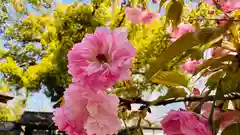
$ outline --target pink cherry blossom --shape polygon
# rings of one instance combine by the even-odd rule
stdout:
[[[215,1],[218,3],[218,6],[219,4],[224,11],[225,12],[229,12],[233,11],[237,9],[240,9],[240,1],[238,0],[219,0]],[[214,0],[202,0],[202,1],[207,3],[211,6],[215,7],[217,5],[212,1]]]
[[[163,130],[166,134],[167,135],[212,135],[212,134],[209,127],[208,128],[208,123],[207,119],[197,115],[190,112],[184,111],[178,111],[172,110],[168,112],[167,116],[165,116],[161,122],[161,125]]]
[[[60,130],[63,130],[69,132],[78,132],[71,129],[74,128],[80,128],[86,130],[86,132],[90,135],[102,135],[113,134],[117,132],[121,127],[121,122],[119,121],[117,113],[119,100],[117,96],[113,95],[109,95],[103,91],[98,91],[96,92],[90,89],[82,87],[81,85],[75,84],[71,84],[64,94],[65,108],[67,108],[66,112],[63,113],[64,110],[59,111],[55,117],[55,122],[59,124],[57,124]],[[66,117],[65,121],[64,122],[61,118]],[[77,121],[79,125],[79,126],[74,125]],[[70,127],[72,128],[67,129],[63,127],[67,127],[65,126]]]
[[[204,103],[202,107],[201,114],[206,118],[208,118],[212,107],[212,104],[210,103],[206,103],[208,102]],[[213,120],[216,120],[220,119],[222,114],[221,113],[220,109],[216,107],[214,110],[213,116]]]
[[[234,123],[240,123],[240,111],[235,110],[233,111],[229,111],[222,113],[222,116],[220,128],[223,129],[227,127],[228,126],[229,126]]]
[[[182,23],[178,25],[176,29],[173,30],[171,25],[167,30],[170,34],[171,33],[172,38],[171,41],[173,42],[177,40],[179,38],[185,34],[189,32],[194,32],[195,30],[195,28],[190,24],[182,24]]]
[[[122,80],[130,80],[130,68],[132,64],[132,59],[136,54],[136,50],[131,43],[127,40],[127,32],[120,29],[120,28],[113,30],[115,31],[110,31],[110,29],[103,27],[99,27],[101,28],[97,28],[94,34],[86,34],[81,43],[75,44],[68,54],[68,66],[70,74],[73,76],[73,81],[79,83],[85,87],[89,87],[96,90],[104,90],[110,87],[115,83]]]
[[[142,17],[143,17],[143,13],[141,9],[136,7],[130,8],[131,7],[127,7],[125,11],[126,16],[128,20],[130,20],[133,24],[137,24],[141,23]]]
[[[213,116],[213,120],[220,120],[220,129],[223,129],[227,127],[228,126],[229,126],[234,123],[240,123],[240,112],[236,110],[232,111],[229,111],[223,112],[217,107],[215,107],[214,110]],[[209,115],[211,111],[211,108],[212,104],[210,103],[204,103],[202,108],[201,113],[204,117],[209,118]]]
[[[211,6],[215,6],[215,4],[213,0],[202,0],[202,2],[204,2]],[[220,4],[224,3],[225,0],[216,0],[217,3]]]
[[[141,21],[142,21],[143,24],[152,24],[155,18],[157,18],[159,15],[157,13],[153,12],[149,12],[145,11],[144,13],[143,11],[143,16]]]
[[[93,92],[93,90],[86,88],[82,87],[81,85],[75,84],[70,84],[69,86],[64,93],[64,98],[65,106],[69,107],[68,108],[68,111],[72,113],[70,113],[68,114],[71,119],[80,119],[84,118],[85,122],[87,119],[88,115],[89,115],[87,110],[86,107],[90,99],[97,97],[95,96],[95,92]]]
[[[97,99],[90,100],[87,106],[86,107],[89,113],[89,117],[85,125],[85,129],[86,129],[88,134],[91,134],[96,133],[96,135],[107,135],[107,134],[111,135],[117,133],[117,131],[121,129],[121,124],[118,118],[117,111],[119,100],[115,95],[108,95],[104,92],[100,91],[97,94]]]
[[[152,23],[154,20],[155,19],[159,16],[158,14],[154,12],[144,11],[142,9],[134,7],[132,8],[127,7],[125,11],[126,16],[128,20],[129,20],[134,24],[141,24],[139,23],[146,24],[152,24]]]
[[[222,8],[225,12],[230,12],[235,10],[240,9],[240,1],[238,0],[228,0],[225,2],[220,3],[220,4]]]
[[[201,60],[194,60],[190,61],[192,60],[187,60],[187,62],[185,64],[181,65],[181,70],[185,72],[192,73],[194,73],[196,71],[196,67],[204,62]]]
[[[225,49],[224,49],[221,47],[214,47],[212,50],[212,57],[216,58],[224,56],[229,54],[231,52],[229,50]]]
[[[62,107],[55,109],[54,114],[53,120],[58,128],[62,131],[67,131],[65,132],[69,135],[87,135],[86,132],[86,131],[83,127],[84,121],[81,119],[70,119],[69,117],[69,113],[68,109],[70,109],[65,107],[67,106],[62,106]]]

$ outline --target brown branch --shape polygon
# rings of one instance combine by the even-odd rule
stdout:
[[[211,96],[213,95],[204,97],[200,96],[197,96],[181,98],[174,98],[160,101],[153,105],[156,106],[165,105],[178,102],[187,102],[202,101],[206,102],[207,101],[213,101],[215,96]],[[125,99],[120,98],[120,102],[122,102],[122,104],[140,104],[151,105],[152,102],[151,101],[147,101],[143,100],[140,98],[135,99],[131,100]],[[233,94],[229,95],[224,95],[224,97],[220,96],[222,97],[216,97],[216,100],[235,100],[240,99],[240,94]]]
[[[198,18],[194,20],[207,20],[220,21],[228,21],[230,19],[222,18],[218,19],[220,18]],[[232,19],[232,21],[240,21],[240,19]]]
[[[122,27],[121,26],[125,18],[125,14],[124,14],[118,25],[118,27]]]

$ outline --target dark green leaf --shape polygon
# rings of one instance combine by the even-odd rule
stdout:
[[[190,49],[186,51],[186,54],[189,55],[190,58],[193,59],[197,59],[198,60],[203,58],[203,51],[202,51],[198,49]]]
[[[174,28],[180,23],[181,17],[183,10],[183,4],[175,0],[171,0],[173,1],[169,2],[166,8],[166,16],[168,21],[172,21],[173,28]]]
[[[221,125],[220,120],[215,120],[215,122],[214,120],[212,125],[214,129],[215,133],[217,133],[220,127],[220,123]]]
[[[240,109],[240,100],[232,100],[233,105],[235,109]]]
[[[220,108],[221,110],[226,111],[227,111],[229,103],[229,101],[217,100],[216,102],[216,106]]]
[[[232,72],[228,71],[224,77],[221,82],[221,90],[219,94],[221,94],[221,95],[230,93],[235,92],[239,92],[240,84],[240,72]]]
[[[216,88],[218,85],[219,81],[225,74],[225,72],[223,71],[219,71],[211,75],[208,79],[206,83],[206,87],[207,87],[211,90],[217,89]]]
[[[235,123],[237,124],[233,124],[225,128],[221,134],[222,135],[240,135],[240,123]]]

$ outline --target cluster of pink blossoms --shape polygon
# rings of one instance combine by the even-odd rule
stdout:
[[[126,16],[128,19],[129,20],[134,24],[141,24],[139,23],[146,24],[152,24],[154,20],[155,19],[159,16],[158,13],[153,12],[145,11],[139,8],[135,7],[132,8],[128,7],[127,7],[125,11]]]
[[[185,72],[192,73],[194,73],[196,70],[197,66],[203,63],[203,61],[201,60],[187,60],[187,62],[182,65],[181,66],[181,70]]]
[[[75,44],[68,54],[68,64],[69,72],[73,78],[73,82],[65,92],[64,95],[64,105],[55,110],[53,119],[60,130],[64,131],[70,135],[110,135],[116,133],[121,127],[121,123],[117,116],[117,112],[119,100],[117,96],[108,94],[104,91],[115,83],[122,80],[130,80],[130,68],[132,64],[132,59],[136,54],[136,50],[130,43],[127,38],[127,32],[119,28],[112,31],[104,27],[96,28],[95,34],[86,34],[81,43]]]
[[[194,32],[196,29],[191,25],[193,24],[184,24],[183,23],[179,24],[174,30],[171,26],[169,28],[168,26],[167,32],[170,33],[171,33],[171,38],[172,36],[171,42],[174,42],[185,34],[190,32]],[[188,59],[182,66],[181,64],[181,70],[185,72],[192,73],[194,73],[196,69],[197,66],[203,63],[203,61],[201,60],[192,60]]]
[[[237,110],[227,111],[225,112],[220,110],[220,108],[215,107],[214,110],[213,116],[213,120],[221,120],[220,123],[220,128],[223,129],[229,126],[234,123],[239,123],[240,121],[240,112]],[[202,109],[202,115],[207,118],[208,118],[211,111],[212,104],[210,103],[204,103]]]
[[[230,12],[235,10],[240,9],[240,1],[238,0],[216,0],[216,3],[221,6],[222,9],[226,12]],[[201,0],[204,2],[208,3],[210,5],[215,7],[216,5],[213,0]]]
[[[166,117],[165,116],[161,122],[162,127],[166,135],[212,135],[212,133],[209,127],[207,119],[199,115],[195,114],[191,112],[185,111],[178,111],[173,110],[169,111]]]
[[[173,30],[172,26],[168,27],[167,31],[169,34],[170,32],[172,37],[171,41],[173,42],[177,40],[177,39],[181,37],[185,34],[189,32],[194,32],[195,30],[195,28],[191,25],[193,24],[184,24],[182,23],[178,25],[177,28],[176,28]]]

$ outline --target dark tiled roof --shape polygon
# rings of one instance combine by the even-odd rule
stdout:
[[[13,97],[5,95],[4,95],[0,93],[0,102],[3,103],[7,103],[7,101],[13,99]]]
[[[19,121],[17,121],[18,124],[23,125],[30,125],[49,126],[53,123],[52,116],[53,118],[53,113],[43,112],[35,112],[25,111],[21,117]]]

